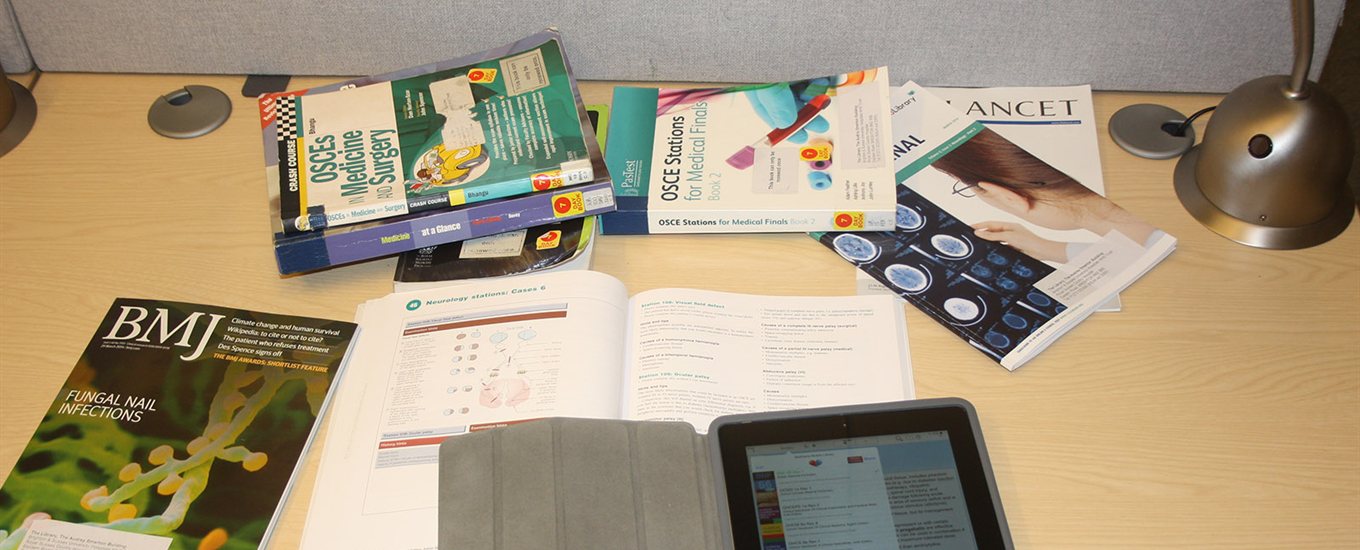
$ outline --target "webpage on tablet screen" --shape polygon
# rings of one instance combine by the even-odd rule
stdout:
[[[926,432],[746,447],[762,550],[788,550],[804,548],[826,548],[974,549],[976,545],[947,431]]]

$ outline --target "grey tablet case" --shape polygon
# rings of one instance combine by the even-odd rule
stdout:
[[[731,547],[725,491],[716,441],[696,433],[688,423],[550,418],[447,438],[439,448],[439,550],[598,550],[615,549],[676,550],[718,550]],[[723,424],[960,405],[969,414],[1005,544],[1010,549],[1009,534],[974,409],[964,400],[952,398],[729,416],[714,420],[710,434]]]
[[[721,547],[710,463],[706,441],[685,423],[554,418],[448,438],[439,448],[439,550],[622,549],[675,550],[717,549]]]

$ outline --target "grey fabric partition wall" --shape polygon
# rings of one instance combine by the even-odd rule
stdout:
[[[382,72],[480,50],[551,25],[562,30],[573,63],[581,79],[707,81],[760,81],[797,78],[880,65],[890,65],[895,84],[910,78],[931,85],[993,86],[1089,83],[1100,89],[1224,92],[1253,77],[1287,73],[1293,56],[1288,0],[893,0],[813,3],[774,0],[662,2],[643,0],[582,0],[574,3],[433,1],[302,0],[296,1],[12,0],[19,26],[0,37],[22,36],[38,68],[49,71],[352,75]],[[1316,0],[1316,76],[1332,38],[1345,0]],[[13,56],[7,40],[0,40],[7,68]]]
[[[28,72],[33,65],[31,56],[20,32],[11,1],[7,0],[0,0],[0,66],[8,73],[17,73]]]

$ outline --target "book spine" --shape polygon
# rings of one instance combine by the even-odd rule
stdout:
[[[285,232],[293,233],[307,227],[305,217],[305,194],[303,181],[303,140],[297,129],[297,122],[300,118],[298,99],[306,90],[262,95],[257,102],[264,136],[267,184],[275,188],[270,193],[278,198],[278,214]]]
[[[649,233],[649,225],[647,215],[647,197],[625,196],[618,196],[616,187],[615,192],[615,199],[617,203],[617,209],[600,217],[601,224],[600,229],[603,235],[640,235]]]
[[[460,241],[570,219],[612,211],[615,207],[610,181],[605,181],[551,192],[537,193],[504,200],[359,227],[318,231],[295,235],[275,235],[275,252],[281,274],[295,274],[353,262],[395,254],[424,247]]]
[[[583,184],[593,181],[594,174],[589,158],[561,163],[558,167],[519,178],[463,189],[454,189],[444,193],[372,203],[336,210],[301,215],[285,219],[285,227],[298,228],[311,227],[304,230],[314,230],[384,219],[392,217],[472,204]],[[289,204],[288,194],[284,193],[283,205],[286,210]],[[281,175],[281,186],[286,189],[287,184]],[[293,203],[291,211],[296,211],[301,207]]]
[[[601,233],[606,234],[648,234],[647,210],[651,167],[659,90],[654,88],[634,88],[620,87],[615,89],[612,102],[612,123],[608,128],[607,142],[611,143],[605,158],[607,167],[614,180],[614,193],[620,209],[601,218]]]
[[[535,173],[528,176],[479,186],[466,189],[453,189],[448,192],[409,199],[408,205],[410,213],[414,213],[470,204],[585,184],[593,181],[595,175],[590,159],[580,159],[561,163],[558,168]]]
[[[647,197],[649,192],[648,181],[651,170],[659,90],[654,88],[628,88],[620,87],[615,90],[612,103],[613,116],[607,140],[611,145],[606,154],[606,163],[610,172],[614,177],[615,197]]]
[[[792,210],[748,211],[714,210],[671,212],[624,210],[624,199],[619,197],[619,210],[604,217],[605,234],[635,234],[621,231],[638,226],[640,216],[646,228],[639,233],[663,234],[718,233],[861,231],[891,231],[895,221],[895,211],[824,211]],[[614,230],[610,230],[610,215],[624,221]]]

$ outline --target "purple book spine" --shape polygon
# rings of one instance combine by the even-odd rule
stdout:
[[[419,248],[460,241],[590,215],[601,214],[615,210],[611,181],[568,187],[497,201],[479,203],[461,208],[416,215],[385,222],[377,222],[295,235],[275,235],[275,247],[280,273],[294,274],[352,262],[391,255]]]

